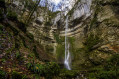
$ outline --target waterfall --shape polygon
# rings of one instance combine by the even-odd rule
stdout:
[[[71,62],[71,55],[69,50],[70,46],[70,43],[69,45],[67,36],[68,24],[68,15],[66,19],[65,34],[65,57],[64,64],[66,68],[66,69],[71,70],[70,66]]]

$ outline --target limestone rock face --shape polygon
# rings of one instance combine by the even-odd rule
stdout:
[[[64,45],[64,39],[63,41],[59,38],[63,38],[65,35],[65,20],[67,16],[69,17],[68,22],[69,26],[67,34],[68,37],[71,38],[75,39],[72,44],[74,46],[70,49],[74,51],[72,51],[73,56],[72,58],[74,62],[73,65],[80,61],[81,60],[79,64],[86,61],[84,61],[85,57],[83,59],[82,56],[84,55],[84,51],[81,51],[80,53],[80,48],[85,48],[85,46],[84,44],[90,35],[90,34],[94,34],[94,36],[98,36],[101,41],[100,43],[93,46],[92,45],[92,50],[93,48],[97,49],[93,51],[89,58],[90,58],[93,60],[95,60],[97,58],[93,55],[96,55],[100,61],[109,57],[111,56],[107,54],[104,52],[118,53],[119,51],[119,5],[118,0],[82,0],[76,4],[69,12],[66,16],[64,14],[60,13],[58,13],[56,17],[50,19],[47,13],[42,9],[38,8],[38,10],[34,12],[33,16],[32,17],[33,20],[32,21],[27,29],[27,31],[33,34],[35,40],[39,42],[45,48],[43,49],[47,51],[45,52],[53,53],[57,54],[57,47],[59,44],[59,48]],[[21,11],[23,10],[24,6],[21,6],[23,3],[15,1],[14,4],[14,5],[18,7],[15,7],[17,13],[20,7]],[[25,8],[26,9],[25,12],[21,12],[19,16],[23,13],[23,18],[26,19],[26,18],[29,14],[29,9]],[[57,37],[54,36],[56,35],[53,35],[57,33],[60,35]],[[61,44],[61,45],[58,43],[59,41]],[[61,53],[63,53],[62,50]],[[74,47],[75,49],[72,48]],[[103,50],[103,54],[102,52]],[[76,60],[75,58],[76,56]]]
[[[44,18],[45,17],[41,16],[36,19],[36,23],[40,25],[41,24],[43,23],[44,19]]]
[[[79,2],[78,3],[74,8],[74,9],[71,19],[73,20],[79,18],[83,16],[87,17],[86,18],[91,15],[91,11],[90,8],[92,1],[93,0],[82,0]]]
[[[89,56],[90,59],[95,62],[102,62],[109,58],[111,55],[117,53],[119,53],[119,5],[118,0],[92,0],[92,4],[91,5],[90,4],[89,2],[87,3],[85,3],[85,0],[81,0],[84,2],[78,2],[80,3],[76,4],[72,10],[67,16],[69,16],[69,28],[67,34],[67,36],[75,39],[76,40],[72,43],[75,49],[72,50],[78,50],[77,52],[75,51],[71,52],[73,53],[73,57],[74,59],[72,65],[73,66],[75,67],[75,65],[82,64],[83,61],[85,64],[85,56],[84,58],[82,57],[84,54],[84,49],[82,52],[80,48],[85,48],[85,46],[84,44],[90,35],[90,34],[94,34],[95,38],[97,35],[101,41],[97,44],[91,47],[93,48],[91,49],[95,48]],[[64,32],[65,27],[66,26],[64,26],[60,32],[60,36],[63,37],[65,36],[65,30]],[[80,55],[75,53],[80,53]],[[64,25],[65,25],[65,21],[64,20]],[[109,54],[109,52],[112,53],[112,54]],[[90,8],[89,5],[92,6]]]

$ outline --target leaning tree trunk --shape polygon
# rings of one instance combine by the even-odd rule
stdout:
[[[26,25],[27,24],[29,23],[34,12],[37,8],[40,2],[40,0],[38,0],[31,11],[26,21]]]

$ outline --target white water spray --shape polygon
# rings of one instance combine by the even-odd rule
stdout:
[[[64,64],[66,68],[66,69],[71,70],[70,66],[71,62],[71,57],[69,49],[70,47],[70,43],[69,45],[67,36],[68,24],[68,17],[67,15],[66,22],[65,35],[65,57]]]

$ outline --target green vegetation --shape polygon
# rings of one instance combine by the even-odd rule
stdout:
[[[58,33],[55,33],[54,36],[55,39],[58,44],[60,44],[65,41],[65,37],[60,37]]]
[[[5,71],[1,70],[0,71],[0,78],[2,79],[6,79],[6,77],[7,73]]]
[[[99,43],[100,43],[101,39],[96,35],[92,34],[90,34],[84,43],[84,47],[86,48],[84,48],[87,53],[88,53],[93,50],[93,47]]]
[[[14,71],[10,74],[5,72],[6,71],[0,70],[0,79],[11,79],[9,78],[16,79],[28,79],[25,75],[21,74],[18,72]],[[12,76],[7,76],[10,75]]]
[[[33,52],[38,59],[39,57],[39,55],[37,51],[37,47],[35,45],[33,48]]]
[[[73,13],[75,9],[75,7],[73,7],[68,13],[67,15],[71,16]]]
[[[20,72],[13,71],[11,77],[12,75],[12,79],[28,79],[25,75],[18,73]]]
[[[20,37],[22,41],[22,44],[25,45],[23,46],[27,48],[26,42],[24,37],[20,35]]]
[[[91,71],[88,75],[89,79],[118,79],[119,78],[118,74],[119,76],[119,55],[118,54],[114,54],[114,55],[111,56],[113,57],[109,57],[111,58],[107,61],[105,62],[107,63],[103,63],[100,67],[95,67],[92,69],[91,70]]]
[[[74,45],[75,39],[74,37],[68,37],[68,40],[70,44],[70,52],[74,53],[75,55],[76,51],[75,53],[76,50]]]
[[[54,76],[58,76],[59,74],[59,67],[56,63],[52,62],[48,62],[50,63],[42,64],[28,63],[27,66],[27,68],[33,72],[33,73],[38,74],[41,76],[43,76],[47,78],[48,79],[50,79],[54,77]]]
[[[15,56],[16,56],[16,60],[20,62],[18,63],[23,63],[24,61],[24,59],[23,54],[22,54],[18,51],[16,51]]]
[[[34,37],[31,33],[27,33],[26,35],[33,43],[34,41]]]
[[[65,55],[64,56],[65,50],[65,45],[59,44],[58,45],[56,49],[57,59],[59,60],[63,60]]]
[[[55,33],[54,36],[55,39],[58,44],[56,48],[56,55],[58,60],[63,60],[64,58],[65,49],[65,45],[64,40],[65,42],[65,37],[60,37],[58,33]]]
[[[9,20],[13,20],[13,21],[17,20],[17,16],[16,12],[13,11],[9,9],[8,12],[7,17]]]
[[[72,78],[76,78],[76,77],[78,74],[79,73],[78,70],[68,70],[62,69],[60,73],[62,74],[60,74],[61,78],[69,78],[67,79]]]
[[[97,17],[99,10],[99,6],[97,4],[96,7],[97,7],[95,11],[94,16],[90,24],[90,29],[94,28],[94,27],[97,22]]]

